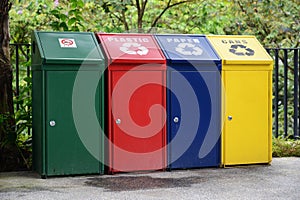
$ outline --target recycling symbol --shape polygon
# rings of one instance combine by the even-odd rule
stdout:
[[[123,44],[120,48],[121,51],[127,54],[134,55],[146,55],[149,51],[146,47],[141,45],[142,44],[136,43],[123,43]]]
[[[253,56],[255,52],[255,51],[250,48],[246,48],[248,47],[244,45],[240,45],[234,44],[233,46],[232,44],[229,50],[229,52],[230,52],[238,56]]]
[[[183,55],[193,55],[197,56],[202,55],[203,51],[199,46],[198,48],[195,44],[187,43],[179,43],[177,47],[175,49],[177,52]]]

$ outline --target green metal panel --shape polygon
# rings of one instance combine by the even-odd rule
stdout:
[[[35,31],[31,33],[31,59],[32,71],[34,71],[41,68],[42,62],[43,64],[43,59],[41,55],[42,51],[41,46],[37,44],[39,44],[39,40]]]
[[[38,172],[44,177],[55,175],[89,174],[94,173],[102,174],[105,166],[94,157],[104,160],[104,136],[99,127],[97,130],[89,131],[91,126],[90,118],[83,118],[84,130],[88,130],[84,133],[93,143],[93,154],[86,148],[80,137],[75,125],[72,107],[72,97],[74,90],[74,84],[80,68],[80,73],[84,74],[84,79],[80,87],[96,87],[91,80],[95,79],[99,81],[95,94],[92,98],[95,104],[94,108],[96,117],[104,131],[104,76],[100,77],[105,67],[105,60],[93,33],[49,32],[39,32],[35,31],[32,35],[32,55],[33,103],[33,169]],[[59,41],[64,38],[73,39],[76,43],[76,47],[59,47]],[[85,112],[85,104],[84,102],[77,107]],[[55,126],[50,126],[50,120],[55,121]],[[82,91],[82,96],[86,95],[85,88]]]
[[[74,123],[72,111],[72,94],[74,82],[77,72],[70,71],[66,72],[58,71],[47,71],[46,75],[46,139],[47,143],[46,148],[46,155],[47,175],[59,175],[76,174],[99,173],[100,169],[100,162],[90,154],[80,139]],[[93,141],[97,141],[93,149],[97,148],[99,154],[96,156],[100,157],[100,145],[101,141],[100,134],[100,129],[99,132],[87,132],[83,134],[89,134],[89,138]],[[96,101],[99,102],[100,94],[99,89],[96,93]],[[100,104],[96,104],[96,112],[99,116],[100,108]],[[50,121],[55,121],[55,126],[50,126]],[[85,119],[88,126],[90,119]],[[94,72],[85,72],[80,73],[96,73]],[[84,129],[89,130],[89,126]],[[83,110],[85,105],[82,105]]]
[[[33,109],[32,113],[33,117],[33,128],[34,132],[33,136],[33,170],[38,171],[36,172],[42,173],[43,169],[42,168],[44,162],[43,161],[43,153],[44,151],[42,141],[43,143],[43,137],[44,139],[42,128],[43,130],[43,113],[41,108],[43,107],[42,82],[42,71],[32,71],[32,75],[33,89],[32,93],[33,97],[32,99]]]

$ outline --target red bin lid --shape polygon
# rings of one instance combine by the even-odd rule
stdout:
[[[165,58],[153,36],[149,34],[117,34],[99,33],[97,35],[103,47],[110,62],[108,63],[133,63],[131,64],[138,63],[166,63]]]

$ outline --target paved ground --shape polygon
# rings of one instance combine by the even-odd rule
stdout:
[[[113,175],[66,177],[42,179],[36,174],[31,172],[22,172],[0,173],[0,200],[15,199],[29,200],[66,199],[76,200],[115,199],[126,199],[130,200],[135,199],[170,199],[174,200],[179,199],[245,199],[264,199],[268,200],[281,199],[300,199],[300,158],[274,158],[271,166],[261,165],[237,167],[222,169],[177,170],[170,172],[134,173],[130,173]]]

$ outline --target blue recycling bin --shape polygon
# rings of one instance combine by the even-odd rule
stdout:
[[[220,74],[221,68],[221,60],[209,43],[205,36],[199,35],[155,35],[156,39],[160,46],[167,60],[167,135],[168,169],[179,169],[209,167],[216,167],[220,166],[221,148],[220,140],[221,130],[221,78]]]

